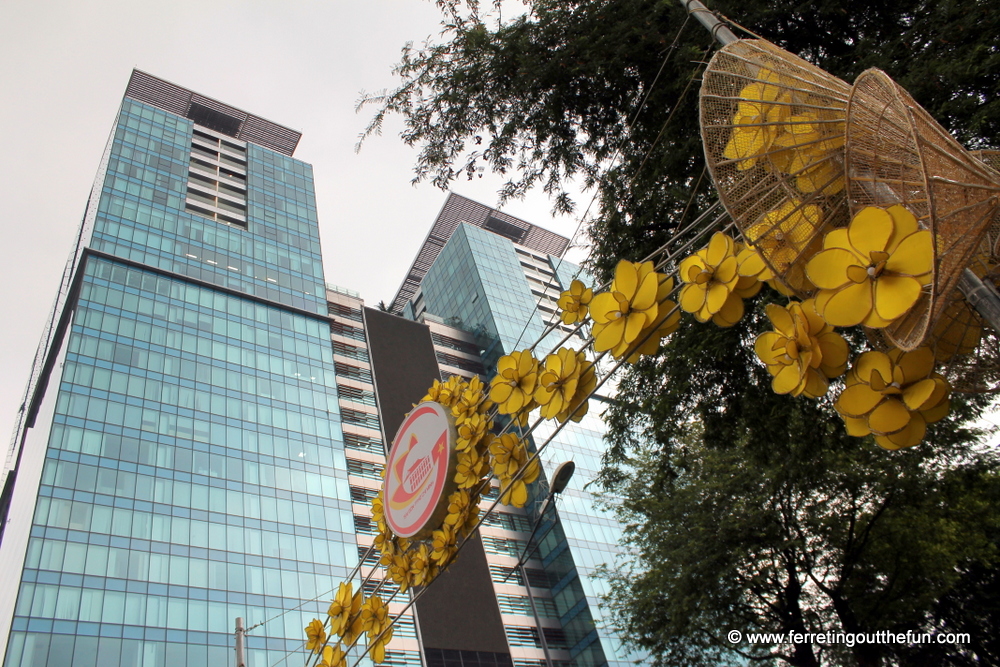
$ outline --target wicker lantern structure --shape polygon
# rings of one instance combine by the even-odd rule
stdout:
[[[780,281],[802,297],[814,290],[802,271],[805,261],[820,248],[824,230],[848,224],[843,158],[846,112],[851,86],[802,59],[763,40],[737,40],[717,51],[705,71],[700,94],[700,122],[706,161],[722,202],[748,243],[755,247]]]
[[[884,330],[885,337],[899,349],[912,350],[928,342],[934,332],[937,339],[951,326],[947,321],[936,327],[943,317],[974,327],[981,320],[974,312],[963,318],[955,304],[954,291],[963,270],[969,266],[995,218],[1000,204],[1000,176],[968,152],[898,85],[881,70],[871,69],[859,76],[852,90],[847,115],[846,167],[850,210],[853,215],[868,206],[887,207],[899,204],[915,215],[921,228],[929,230],[933,237],[933,277],[917,302],[905,315]],[[955,342],[954,355],[969,345],[971,335],[952,333],[948,336]]]

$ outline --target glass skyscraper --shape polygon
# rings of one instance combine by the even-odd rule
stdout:
[[[258,626],[247,635],[249,665],[266,667],[302,645],[302,627],[320,611],[318,602],[298,607],[343,579],[358,559],[320,248],[311,167],[291,157],[299,137],[296,132],[136,70],[132,76],[99,171],[53,317],[39,353],[2,478],[0,554],[0,648],[3,667],[66,667],[224,665],[232,663],[232,633],[237,615]]]
[[[507,550],[490,549],[490,537],[484,536],[491,565],[499,575],[494,580],[515,665],[522,667],[544,667],[546,660],[583,667],[607,664],[624,667],[640,656],[627,654],[599,608],[600,598],[607,590],[605,581],[596,574],[599,565],[616,563],[622,530],[612,511],[596,507],[594,494],[584,488],[599,472],[605,427],[599,416],[603,398],[592,397],[589,414],[579,423],[569,423],[555,436],[542,453],[543,469],[550,475],[561,462],[572,460],[577,468],[568,488],[561,494],[557,511],[547,510],[536,533],[537,550],[528,563],[528,583],[520,575],[506,576],[520,554],[526,553],[529,529],[548,490],[544,479],[532,486],[533,499],[521,521],[502,533]],[[561,258],[570,240],[455,194],[450,194],[392,307],[407,317],[423,321],[440,321],[476,335],[486,369],[494,367],[499,356],[532,346],[551,324],[555,327],[535,349],[534,356],[541,358],[572,331],[559,321],[558,297],[576,275],[586,282],[591,280],[577,267]],[[551,610],[540,631],[516,620],[515,609],[504,600],[526,600],[529,584],[543,608]],[[537,444],[548,440],[556,426],[544,421],[532,436]],[[565,344],[579,350],[585,341],[572,335]]]

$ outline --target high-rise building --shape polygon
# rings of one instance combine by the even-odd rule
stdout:
[[[584,666],[608,664],[623,667],[637,656],[627,655],[600,608],[600,597],[607,592],[605,581],[596,574],[600,564],[613,564],[619,554],[622,530],[612,512],[596,507],[594,494],[584,488],[599,472],[605,427],[599,417],[602,398],[594,396],[589,414],[579,423],[569,423],[552,437],[541,457],[546,474],[551,474],[561,462],[572,460],[577,469],[556,510],[536,515],[548,488],[544,480],[532,486],[533,501],[524,512],[509,507],[483,529],[483,538],[515,666],[544,667],[546,660]],[[478,345],[483,365],[490,369],[501,355],[529,347],[550,331],[534,352],[539,357],[565,338],[566,344],[579,350],[585,342],[559,321],[558,296],[581,270],[563,259],[569,240],[509,215],[452,193],[445,203],[392,304],[393,311],[424,323],[440,322],[470,332]],[[528,563],[527,576],[510,570],[530,547],[526,541],[534,521],[541,521],[534,541],[538,546]],[[537,606],[544,610],[540,623],[524,617],[529,609],[529,584]],[[549,440],[556,427],[545,421],[533,434],[537,444]]]
[[[234,618],[262,624],[248,633],[247,646],[251,666],[271,666],[302,645],[302,626],[320,610],[318,602],[299,607],[344,578],[358,558],[341,414],[370,398],[343,368],[332,346],[311,167],[291,157],[300,135],[287,128],[138,71],[132,74],[99,170],[51,320],[39,352],[0,483],[0,578],[0,650],[4,667],[231,665]]]

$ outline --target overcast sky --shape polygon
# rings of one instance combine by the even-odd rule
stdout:
[[[0,0],[0,127],[4,135],[0,173],[0,270],[5,288],[0,291],[0,439],[10,437],[41,331],[48,316],[100,159],[133,67],[300,131],[303,135],[294,156],[313,165],[327,281],[359,291],[369,305],[391,300],[446,196],[429,183],[411,186],[415,153],[399,140],[400,123],[388,124],[383,136],[369,140],[358,155],[353,148],[371,113],[353,111],[360,93],[394,86],[391,70],[407,40],[419,43],[440,33],[438,10],[429,0],[169,0]],[[550,217],[551,203],[540,192],[526,201],[510,203],[503,210],[567,236],[573,234],[576,219]],[[501,179],[488,177],[454,184],[455,192],[495,207]]]

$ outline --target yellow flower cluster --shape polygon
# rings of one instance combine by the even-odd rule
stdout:
[[[849,349],[846,340],[816,314],[811,299],[801,303],[794,302],[785,307],[770,303],[766,308],[766,312],[775,329],[757,336],[754,350],[773,377],[772,388],[775,393],[818,398],[826,394],[829,385],[828,378],[838,377],[846,371]]]
[[[677,329],[680,320],[676,304],[667,298],[674,286],[673,279],[655,271],[652,262],[637,263],[621,260],[616,267],[615,276],[608,291],[595,296],[590,308],[593,322],[594,352],[609,351],[615,359],[624,358],[631,363],[637,361],[640,355],[656,353],[662,339]]]
[[[761,289],[761,284],[757,278],[750,276],[740,276],[737,255],[743,248],[729,236],[718,231],[712,237],[708,245],[681,261],[678,274],[685,283],[680,292],[679,301],[681,309],[694,314],[696,319],[701,322],[711,321],[721,327],[733,327],[744,315],[743,299],[755,295]]]
[[[931,232],[919,229],[914,215],[899,204],[886,209],[867,206],[855,216],[847,228],[831,230],[824,238],[824,249],[809,260],[806,266],[808,277],[819,289],[815,297],[817,311],[824,320],[835,326],[853,326],[859,324],[874,328],[884,328],[908,312],[918,300],[925,286],[931,284],[934,261],[934,251]]]
[[[530,459],[525,444],[514,433],[506,433],[493,439],[490,448],[493,471],[501,485],[501,502],[516,507],[523,507],[528,499],[527,485],[535,481],[539,477],[540,468],[537,458]],[[523,474],[516,476],[523,466]]]
[[[327,613],[326,622],[314,618],[305,629],[307,638],[306,649],[323,655],[319,664],[323,667],[337,667],[343,663],[346,653],[342,645],[349,649],[364,632],[367,636],[369,645],[369,655],[376,664],[385,661],[385,647],[393,635],[388,614],[388,606],[375,594],[364,600],[361,592],[354,593],[352,583],[341,583]],[[339,638],[335,645],[330,644],[334,637]],[[329,635],[325,628],[329,623]]]
[[[927,424],[936,422],[945,417],[950,409],[950,385],[942,376],[934,372],[934,355],[928,347],[922,347],[910,352],[895,350],[889,352],[869,351],[860,355],[847,375],[846,387],[835,403],[835,407],[845,420],[848,434],[860,437],[873,433],[877,444],[886,449],[894,450],[914,446],[923,439]]]
[[[743,171],[753,168],[762,158],[767,158],[766,166],[794,177],[795,187],[805,194],[821,191],[824,195],[833,195],[844,189],[843,170],[829,159],[830,155],[841,150],[844,144],[844,112],[835,110],[815,110],[812,103],[798,104],[791,90],[801,85],[766,69],[760,69],[756,80],[743,87],[738,96],[740,100],[733,118],[733,129],[722,156],[726,159],[736,161],[737,170]]]

